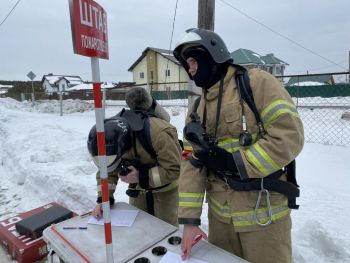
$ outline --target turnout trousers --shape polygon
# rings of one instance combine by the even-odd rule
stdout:
[[[223,249],[252,263],[292,263],[291,232],[292,225],[290,215],[288,215],[282,219],[276,222],[272,222],[269,226],[263,227],[260,231],[242,232],[237,232],[232,224],[227,224],[220,221],[209,212],[209,234],[208,236],[209,242]]]

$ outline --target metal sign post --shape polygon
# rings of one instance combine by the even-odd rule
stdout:
[[[31,80],[32,88],[32,105],[34,105],[35,97],[33,82],[33,81],[36,76],[31,70],[27,75],[27,77]]]
[[[99,163],[100,171],[104,225],[106,250],[106,262],[110,263],[114,263],[113,254],[112,231],[111,223],[108,180],[106,151],[105,144],[104,121],[104,110],[102,104],[101,86],[99,64],[99,58],[109,59],[108,46],[107,19],[107,14],[103,8],[93,0],[69,0],[71,23],[73,45],[74,49],[74,53],[86,56],[91,57],[91,64],[94,98],[97,138]]]

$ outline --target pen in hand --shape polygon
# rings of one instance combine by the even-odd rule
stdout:
[[[203,235],[199,235],[194,238],[196,239],[193,239],[191,246],[192,247],[198,243],[203,237]],[[187,250],[185,250],[182,256],[182,258],[186,258],[185,257],[187,258]]]
[[[87,230],[87,227],[63,227],[64,230]]]

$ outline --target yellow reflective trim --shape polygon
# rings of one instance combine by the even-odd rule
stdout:
[[[263,119],[265,116],[266,115],[275,107],[279,105],[285,105],[289,107],[295,108],[295,105],[287,101],[283,100],[277,100],[275,101],[266,107],[261,113],[261,118]]]
[[[278,170],[282,167],[279,167],[275,162],[266,152],[260,145],[256,143],[256,144],[253,145],[253,146],[265,160],[273,169]]]
[[[214,199],[212,197],[208,197],[209,205],[210,205],[210,209],[214,210],[218,216],[229,218],[232,216],[231,210],[229,206],[223,206]],[[226,210],[227,212],[222,212]]]
[[[254,213],[253,209],[252,211],[239,212],[235,212],[229,213],[230,215],[235,217],[244,216],[252,216]],[[229,206],[224,206],[222,205],[212,197],[208,197],[209,202],[210,201],[222,210],[229,209],[230,209]],[[281,203],[280,204],[271,206],[271,208],[272,210],[277,208],[282,207],[287,205],[287,200],[286,200]],[[260,213],[266,212],[267,209],[263,207],[263,208],[258,209],[257,211],[258,215]],[[222,214],[228,214],[226,212]]]
[[[293,112],[288,109],[281,109],[277,111],[264,123],[264,127],[268,127],[271,123],[277,119],[282,115],[288,113],[295,117],[300,118],[299,114],[295,112]]]
[[[191,146],[184,146],[184,150],[186,150],[193,151],[193,147]]]
[[[226,211],[230,211],[230,208],[227,206],[223,206],[216,201],[216,200],[211,197],[208,198],[209,203],[209,207],[214,213],[223,218],[231,218],[234,226],[245,226],[256,225],[256,222],[254,218],[254,210],[243,212],[223,212]],[[271,206],[272,211],[277,210],[280,208],[284,210],[273,212],[272,219],[275,220],[280,218],[288,214],[290,210],[287,206],[287,200],[278,205]],[[257,210],[257,215],[264,213],[267,214],[267,209],[268,208],[264,207]],[[268,219],[267,215],[263,217],[259,217],[259,221],[263,223],[267,223]],[[239,217],[251,217],[246,220],[240,220]],[[284,206],[287,209],[283,209]]]
[[[223,212],[220,211],[219,208],[214,207],[216,206],[210,206],[210,209],[214,211],[214,213],[215,213],[221,217],[227,218],[231,218],[231,213]]]
[[[193,207],[197,208],[202,206],[202,202],[179,202],[179,207]]]
[[[227,149],[225,150],[231,153],[238,151],[241,147],[236,147]]]
[[[240,146],[239,141],[239,139],[233,138],[229,138],[231,139],[226,139],[218,142],[218,146],[223,148],[227,151],[231,153],[238,151],[238,150],[248,148],[246,147]],[[259,134],[255,133],[253,135],[252,133],[253,142],[255,142]],[[231,146],[233,147],[230,147]]]
[[[234,221],[233,224],[235,226],[247,226],[256,225],[256,221],[253,219],[254,220],[240,221]],[[272,220],[275,220],[280,218],[286,215],[290,212],[290,209],[289,209],[279,212],[272,215]],[[259,218],[259,222],[264,223],[266,223],[268,221],[268,217],[261,217],[263,218]]]
[[[204,197],[204,193],[194,193],[180,192],[179,195],[179,197],[189,197],[198,198],[202,198]]]
[[[251,211],[241,212],[232,213],[234,214],[232,215],[236,217],[243,216],[250,216],[254,215],[254,210]],[[272,211],[273,210],[287,205],[287,200],[286,200],[281,203],[280,204],[271,206]],[[257,214],[265,213],[267,210],[267,208],[265,207],[263,207],[257,210]]]
[[[229,144],[237,142],[239,142],[239,139],[234,138],[230,138],[228,139],[222,140],[218,142],[218,146],[219,146],[221,147],[226,145]]]
[[[282,115],[288,113],[296,117],[300,118],[299,113],[298,115],[296,107],[294,104],[284,100],[278,100],[276,101],[275,101],[269,105],[262,111],[261,116],[265,128],[267,128],[271,123]]]
[[[245,152],[246,152],[248,158],[259,171],[264,175],[268,175],[269,173],[268,169],[265,168],[256,157],[248,148]]]

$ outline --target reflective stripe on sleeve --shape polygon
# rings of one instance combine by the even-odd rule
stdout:
[[[201,207],[204,199],[204,193],[188,193],[180,192],[179,195],[179,206],[182,207]]]
[[[299,118],[299,115],[296,108],[294,104],[291,103],[284,100],[277,100],[272,103],[265,108],[261,114],[263,124],[264,122],[264,127],[267,128],[270,124],[281,116],[285,114],[290,114],[294,116]]]
[[[246,152],[248,158],[260,172],[264,175],[268,175],[282,168],[277,165],[274,161],[258,143],[256,143],[244,151]]]
[[[222,140],[218,142],[218,146],[222,148],[231,153],[232,153],[239,150],[239,149],[243,148],[240,144],[238,138],[231,138],[223,140]],[[255,142],[257,138],[257,134],[252,134],[253,142]]]

